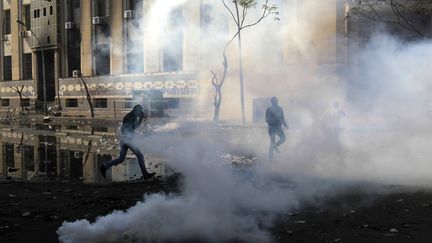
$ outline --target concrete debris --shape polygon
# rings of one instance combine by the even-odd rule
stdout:
[[[9,194],[9,197],[13,198],[17,196],[14,194]]]
[[[24,217],[28,217],[32,214],[31,213],[27,211],[27,212],[22,213],[22,216]]]
[[[239,165],[251,165],[255,163],[257,159],[257,158],[251,156],[239,155],[229,154],[227,154],[224,156],[223,157],[231,162],[231,163]]]
[[[398,233],[399,231],[395,228],[391,228],[389,231],[392,233]]]
[[[334,238],[334,242],[340,242],[342,240],[340,238],[336,238],[335,240]]]
[[[399,202],[403,202],[405,200],[403,199],[399,199],[395,201]]]

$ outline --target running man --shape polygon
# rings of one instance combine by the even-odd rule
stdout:
[[[135,130],[141,125],[142,121],[147,118],[147,114],[143,110],[142,105],[136,105],[131,112],[128,113],[123,119],[121,129],[121,133],[120,146],[121,146],[119,158],[113,160],[99,166],[99,169],[104,178],[106,177],[106,172],[110,167],[115,166],[125,161],[128,149],[130,149],[136,156],[144,179],[148,179],[154,176],[156,173],[148,173],[146,169],[145,164],[144,157],[139,148],[132,144],[133,139],[135,134]]]

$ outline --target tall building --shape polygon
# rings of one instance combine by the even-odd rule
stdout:
[[[198,55],[196,45],[199,41],[199,36],[182,31],[189,25],[199,25],[200,2],[188,3],[169,12],[169,20],[166,27],[169,32],[169,38],[161,44],[154,32],[145,28],[142,23],[148,20],[148,12],[153,1],[133,0],[18,0],[2,0],[0,8],[3,22],[1,29],[3,40],[2,49],[0,95],[2,108],[19,107],[19,96],[17,91],[22,91],[26,105],[33,106],[44,99],[44,90],[49,106],[56,105],[63,108],[63,115],[88,115],[89,106],[87,102],[85,88],[80,78],[81,74],[88,87],[97,116],[113,116],[116,109],[132,107],[130,100],[141,100],[145,98],[162,101],[164,107],[176,109],[186,104],[198,91],[197,71],[198,67]],[[45,65],[45,82],[42,74]],[[16,20],[22,21],[20,25]]]

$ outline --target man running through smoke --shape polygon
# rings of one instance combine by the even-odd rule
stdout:
[[[144,112],[141,105],[136,105],[131,112],[128,113],[123,119],[121,129],[121,133],[120,146],[121,146],[119,158],[113,160],[99,166],[99,169],[104,178],[106,177],[106,172],[110,167],[115,166],[125,161],[128,149],[130,149],[137,157],[140,168],[144,179],[148,179],[155,175],[155,173],[148,173],[145,167],[144,157],[139,148],[132,144],[133,139],[135,134],[135,130],[142,124],[143,119],[147,119],[147,113]]]
[[[268,124],[268,131],[270,138],[271,143],[269,150],[269,158],[272,159],[274,151],[279,152],[278,147],[285,142],[286,138],[285,134],[282,128],[283,125],[288,130],[288,126],[285,119],[283,109],[278,104],[278,99],[275,97],[271,97],[271,106],[267,108],[266,113],[266,121]],[[280,138],[276,143],[276,134]]]

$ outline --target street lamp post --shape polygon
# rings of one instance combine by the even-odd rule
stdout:
[[[39,47],[40,51],[41,49],[42,61],[42,69],[43,87],[43,107],[45,115],[47,115],[48,114],[46,100],[46,82],[45,63],[45,58],[44,51],[41,45],[41,43],[38,37],[31,29],[32,28],[28,28],[29,30],[36,39],[38,43]],[[20,25],[27,27],[21,20],[17,19],[16,22]]]
[[[39,47],[41,51],[42,59],[42,68],[43,88],[43,107],[45,115],[47,117],[48,113],[46,101],[46,83],[45,64],[45,58],[44,51],[41,45],[41,43],[38,37],[31,29],[32,28],[28,28],[29,30],[36,39],[38,43]],[[45,131],[44,136],[44,158],[45,172],[47,176],[48,174],[48,165],[47,167],[48,161],[48,145],[46,133]],[[23,22],[18,19],[15,21],[20,25],[27,27]]]

